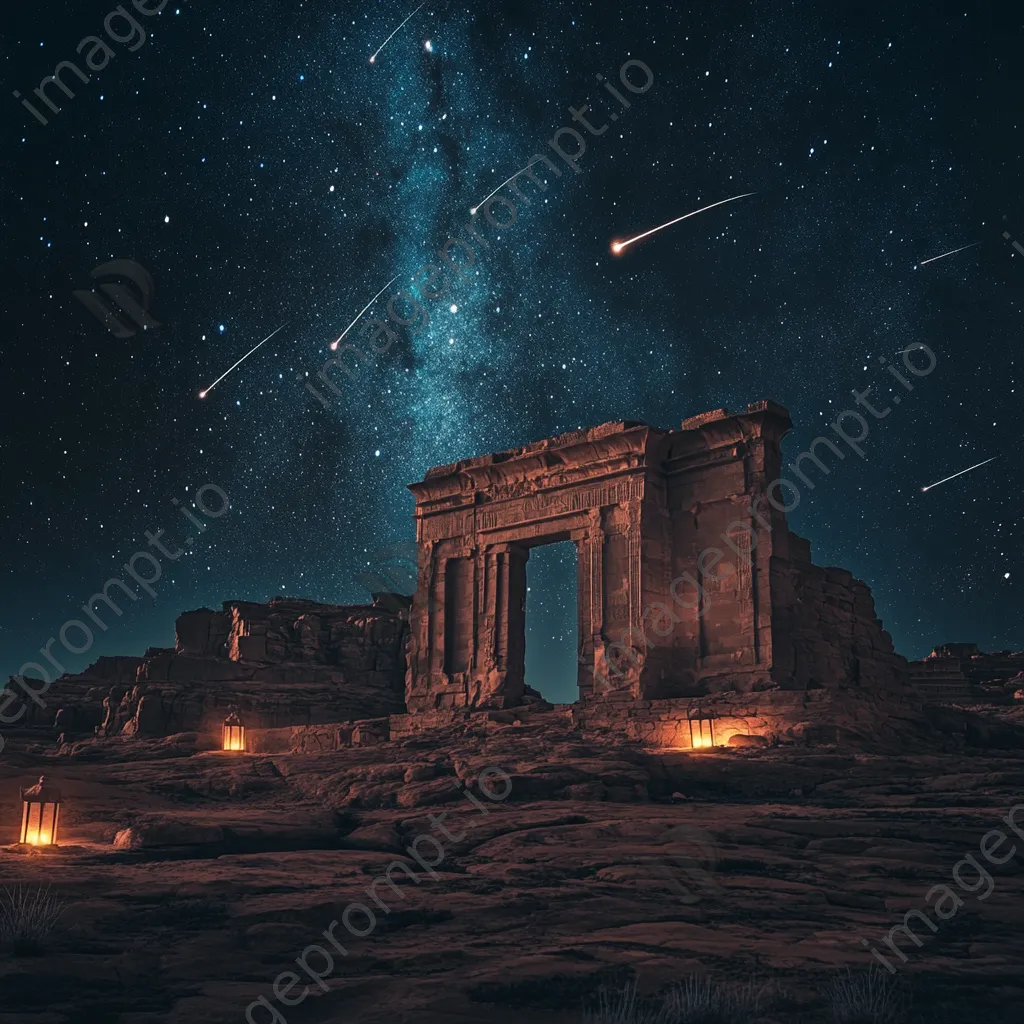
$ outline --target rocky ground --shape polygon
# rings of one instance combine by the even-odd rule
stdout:
[[[697,974],[727,989],[753,980],[766,991],[759,1020],[783,1023],[829,1021],[829,987],[843,967],[863,972],[873,961],[860,939],[875,944],[936,884],[949,884],[963,901],[957,912],[908,952],[898,976],[918,1022],[1019,1021],[1024,998],[1024,839],[1004,866],[983,863],[993,878],[984,901],[954,885],[952,870],[1024,797],[1024,749],[879,755],[833,748],[661,753],[582,740],[556,710],[547,721],[521,726],[479,725],[372,747],[315,755],[235,755],[199,750],[195,736],[86,743],[71,757],[9,745],[0,764],[0,829],[16,839],[17,789],[44,772],[65,791],[63,845],[52,853],[0,851],[0,885],[47,884],[68,906],[39,956],[0,952],[0,1024],[207,1022],[265,1022],[578,1023],[583,1005],[602,987],[636,980],[645,995]],[[324,981],[278,979],[279,991],[293,1001],[308,983],[310,992],[298,1006],[284,1005],[272,985],[313,943],[332,949],[322,933],[356,902],[376,911],[376,928],[361,939],[336,926],[333,971],[316,950],[305,961]],[[375,891],[391,913],[377,907],[366,890],[399,858],[416,874],[393,870],[398,895],[381,883]],[[368,931],[367,914],[355,907],[348,915],[355,930]],[[977,873],[963,866],[963,885],[975,886]],[[415,844],[425,869],[403,852]]]

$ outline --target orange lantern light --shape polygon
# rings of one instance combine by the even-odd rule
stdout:
[[[223,751],[245,751],[245,729],[237,713],[233,711],[225,720],[223,727]]]
[[[35,786],[21,790],[21,798],[23,802],[23,814],[20,838],[21,843],[33,845],[56,845],[57,840],[61,794],[59,789],[45,781],[45,777],[41,776]]]
[[[714,734],[713,718],[701,716],[694,717],[690,716],[689,721],[691,748],[695,749],[710,748],[716,746]]]

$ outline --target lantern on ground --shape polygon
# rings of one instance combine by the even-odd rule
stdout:
[[[715,741],[712,717],[699,715],[695,717],[689,715],[689,723],[691,747],[695,749],[715,747]]]
[[[61,797],[59,789],[48,783],[42,775],[37,784],[27,789],[21,789],[21,797],[23,804],[23,812],[20,842],[32,845],[56,845]]]
[[[225,720],[223,727],[223,751],[245,751],[245,731],[237,712],[232,712]]]

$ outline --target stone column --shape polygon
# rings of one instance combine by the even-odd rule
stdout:
[[[641,501],[633,500],[626,504],[628,519],[627,535],[628,543],[628,560],[627,564],[629,604],[629,617],[630,627],[642,631],[643,608],[642,603],[642,541],[641,518]]]
[[[419,548],[417,588],[410,616],[409,656],[406,677],[406,702],[408,711],[421,711],[428,710],[429,697],[434,679],[434,653],[431,640],[439,626],[443,631],[443,609],[439,607],[434,587],[436,569],[435,546],[433,542],[420,540]]]
[[[488,549],[488,567],[493,580],[487,600],[489,628],[481,642],[492,650],[493,666],[487,688],[490,695],[489,702],[503,706],[516,704],[521,700],[524,690],[526,564],[529,556],[528,550],[514,544],[497,544]]]
[[[603,565],[604,533],[601,524],[601,509],[590,510],[588,527],[571,535],[577,549],[578,585],[578,629],[579,655],[578,685],[581,698],[594,695],[594,678],[595,652],[601,644],[602,631],[604,623]]]

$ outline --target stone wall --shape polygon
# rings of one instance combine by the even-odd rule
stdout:
[[[559,728],[584,742],[630,744],[647,754],[729,747],[769,747],[779,745],[836,745],[862,750],[932,749],[942,740],[925,716],[922,704],[913,691],[897,696],[852,689],[777,690],[753,693],[726,692],[686,698],[636,699],[624,693],[595,697],[569,705],[545,709],[535,705],[493,710],[453,709],[390,716],[390,739],[400,741],[430,733],[441,746],[457,735],[476,735],[517,726],[532,737],[540,730]]]
[[[331,665],[344,664],[362,671],[393,670],[403,658],[387,659],[385,651],[404,629],[404,616],[376,605],[354,606],[325,605],[307,599],[274,598],[267,604],[225,600],[220,613],[204,609],[185,613],[177,619],[175,652],[179,654],[225,658],[235,662],[274,664],[293,662]],[[371,657],[369,647],[375,648]]]
[[[774,678],[785,688],[803,689],[830,688],[846,685],[876,693],[904,694],[910,685],[907,661],[895,652],[891,637],[876,614],[870,589],[844,569],[816,567],[810,560],[809,543],[793,536],[792,560],[773,559],[773,616]]]
[[[1024,652],[1005,651],[988,653],[982,651],[974,643],[950,643],[937,646],[927,658],[909,664],[914,686],[932,703],[945,703],[1000,702],[1013,700],[1015,694],[1024,688]]]
[[[650,752],[737,746],[808,745],[849,743],[859,747],[899,749],[910,737],[931,735],[923,720],[920,705],[912,699],[894,700],[868,692],[826,690],[776,691],[753,694],[723,693],[703,697],[637,701],[597,700],[575,705],[572,710],[575,723],[584,737],[612,740],[617,737],[635,742]]]
[[[251,729],[246,731],[246,748],[249,753],[295,753],[310,754],[325,753],[355,746],[376,746],[390,739],[390,718],[379,718],[331,725],[299,726],[265,729]]]
[[[908,686],[907,669],[877,617],[868,587],[843,570],[813,566],[808,543],[790,532],[784,514],[767,500],[772,483],[782,476],[781,440],[791,425],[786,409],[765,400],[736,415],[719,408],[684,421],[677,432],[631,422],[610,423],[503,452],[432,469],[415,485],[419,577],[412,615],[406,704],[417,715],[457,708],[501,709],[524,701],[524,602],[530,549],[540,544],[571,540],[578,552],[579,690],[582,700],[619,693],[635,700],[667,699],[719,692],[855,687],[873,692],[899,692]]]

